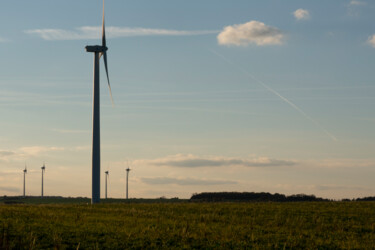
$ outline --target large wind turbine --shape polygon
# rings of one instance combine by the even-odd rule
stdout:
[[[94,53],[94,70],[93,93],[93,134],[92,157],[92,197],[91,204],[100,203],[100,104],[99,67],[99,61],[101,56],[103,56],[105,69],[108,82],[109,91],[111,96],[112,103],[113,103],[110,85],[108,73],[107,59],[107,55],[106,51],[109,49],[106,46],[105,28],[104,13],[104,0],[103,1],[103,11],[102,34],[102,45],[96,45],[86,46],[86,51]]]
[[[41,187],[41,196],[43,199],[44,193],[44,175],[45,169],[45,165],[43,162],[43,166],[41,168],[42,172]]]
[[[25,177],[27,172],[27,168],[25,163],[25,169],[23,171],[24,174],[23,179],[23,197],[26,197],[25,188]]]

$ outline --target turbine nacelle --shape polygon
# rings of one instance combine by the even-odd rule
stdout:
[[[85,47],[86,51],[87,52],[102,53],[107,51],[108,49],[109,48],[105,46],[95,45],[89,45]]]

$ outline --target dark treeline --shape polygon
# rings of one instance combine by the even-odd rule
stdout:
[[[362,198],[358,198],[354,200],[358,201],[375,201],[375,197],[366,197]]]
[[[193,202],[207,201],[208,202],[227,202],[225,201],[234,202],[285,202],[320,201],[334,201],[330,199],[319,198],[314,195],[299,194],[287,196],[286,195],[277,193],[273,194],[265,192],[261,192],[257,193],[253,192],[206,192],[193,194],[190,199],[168,198],[164,197],[147,199],[143,198],[132,198],[128,200],[121,198],[115,198],[101,199],[101,203],[157,203]],[[0,196],[0,205],[3,204],[91,204],[91,199],[86,197],[72,197],[50,196],[41,197],[39,196],[29,196],[25,197],[21,196],[5,196]],[[336,200],[335,201],[352,202],[358,202],[375,201],[375,196],[369,197]]]
[[[210,201],[214,202],[219,201],[232,201],[255,202],[266,202],[270,201],[275,202],[288,202],[309,201],[329,201],[328,199],[318,198],[313,195],[299,194],[287,196],[285,195],[276,193],[274,194],[263,192],[259,193],[249,192],[209,192],[205,193],[193,194],[191,198],[192,201]]]

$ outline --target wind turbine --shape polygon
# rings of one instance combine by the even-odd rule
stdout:
[[[128,181],[129,173],[131,169],[130,170],[129,165],[127,169],[126,168],[127,173],[126,182],[126,199],[128,199]]]
[[[109,177],[109,171],[107,171],[109,170],[105,171],[106,176],[105,183],[105,199],[107,199],[107,181]]]
[[[25,177],[27,172],[27,168],[25,163],[25,169],[23,171],[24,175],[23,178],[24,176],[23,181],[23,197],[25,198],[26,197],[25,188]]]
[[[93,92],[93,133],[92,156],[92,197],[91,204],[100,203],[100,88],[99,81],[100,83],[99,74],[99,61],[101,56],[103,56],[109,90],[112,102],[113,103],[108,73],[107,58],[107,54],[106,52],[108,49],[106,45],[105,29],[104,12],[104,0],[103,1],[103,11],[102,34],[102,45],[91,45],[85,47],[86,51],[94,53],[94,69]]]
[[[45,165],[43,162],[43,166],[41,168],[42,172],[42,176],[41,189],[41,195],[42,199],[44,195],[44,189],[43,191],[44,185],[44,178],[43,180],[45,169]]]

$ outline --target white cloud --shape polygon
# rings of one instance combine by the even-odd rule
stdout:
[[[295,161],[273,159],[266,157],[261,157],[249,159],[233,158],[212,156],[206,157],[201,157],[192,155],[188,155],[178,154],[179,155],[168,156],[168,157],[151,160],[134,160],[132,164],[139,165],[145,164],[157,166],[184,167],[188,168],[211,167],[224,167],[231,166],[254,167],[267,167],[288,166],[295,165]]]
[[[300,8],[293,12],[294,17],[298,20],[306,20],[310,18],[310,14],[308,10],[302,9]]]
[[[375,48],[375,34],[371,36],[370,36],[368,40],[368,44],[369,44],[373,47]]]
[[[259,46],[270,45],[277,45],[281,44],[284,37],[283,32],[278,29],[274,27],[268,26],[263,23],[254,20],[243,24],[237,24],[230,26],[226,26],[217,37],[219,45],[225,45],[246,46],[250,44],[255,44]]]
[[[136,36],[181,36],[200,35],[213,34],[218,33],[218,31],[208,30],[195,31],[175,30],[160,29],[140,28],[118,27],[110,26],[106,28],[106,34],[107,38],[129,37]],[[45,40],[72,40],[93,39],[97,39],[101,37],[101,27],[97,26],[85,26],[74,29],[76,30],[50,29],[38,29],[26,30],[25,33],[30,34],[34,34],[39,36]]]

